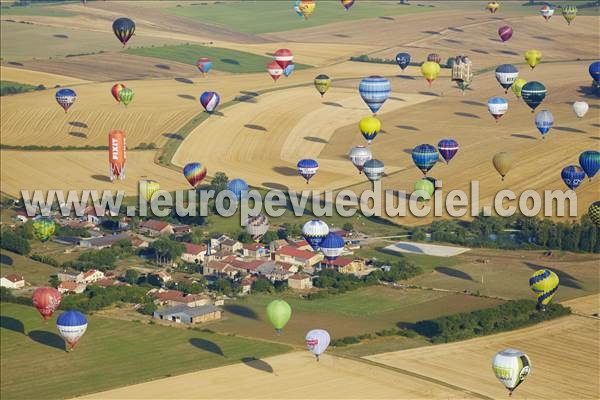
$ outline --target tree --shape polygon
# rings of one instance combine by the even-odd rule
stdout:
[[[128,283],[133,284],[137,283],[137,282],[139,278],[139,273],[137,270],[133,269],[127,269],[125,273],[125,279]]]
[[[163,236],[151,243],[150,248],[155,256],[155,260],[157,264],[171,264],[173,260],[180,256],[185,251],[185,247],[183,243],[171,240],[167,237]]]
[[[31,248],[29,242],[21,237],[18,236],[9,229],[3,229],[0,235],[0,247],[18,254],[25,255],[29,254]]]
[[[48,282],[51,287],[57,288],[60,282],[57,276],[58,275],[51,275],[49,278]]]
[[[275,288],[273,284],[268,279],[260,278],[262,279],[258,279],[253,283],[252,288],[253,291],[258,292],[271,293],[275,291]]]
[[[237,240],[243,243],[252,243],[253,241],[252,237],[248,232],[244,231],[240,231],[240,232],[237,236]]]
[[[220,278],[215,281],[214,286],[216,291],[222,294],[229,295],[231,295],[233,292],[232,286],[230,281],[226,279],[222,278]]]
[[[227,189],[227,187],[229,179],[225,173],[223,172],[216,172],[209,186],[211,190],[215,190],[215,195],[221,192],[222,191]]]
[[[342,228],[344,231],[351,232],[354,230],[353,225],[352,223],[348,222],[347,222],[343,224]]]
[[[263,236],[261,239],[261,242],[268,245],[269,244],[273,241],[279,239],[279,237],[277,233],[273,231],[267,231]]]

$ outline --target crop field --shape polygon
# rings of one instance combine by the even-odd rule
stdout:
[[[88,331],[73,352],[65,352],[63,340],[58,336],[55,325],[55,317],[45,323],[34,308],[13,304],[2,303],[1,316],[1,339],[2,361],[0,390],[3,399],[61,399],[172,375],[230,364],[249,357],[261,358],[288,351],[288,346],[214,334],[192,330],[158,326],[150,326],[139,323],[114,320],[100,317],[88,316]],[[36,364],[36,373],[32,373],[32,362]]]
[[[58,74],[47,73],[35,71],[24,70],[17,68],[4,65],[0,67],[0,74],[3,80],[13,81],[36,86],[39,85],[43,85],[49,88],[52,88],[58,85],[63,86],[85,83],[87,81]]]

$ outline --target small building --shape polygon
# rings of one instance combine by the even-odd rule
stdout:
[[[95,269],[91,269],[85,272],[84,271],[82,278],[82,282],[88,284],[93,283],[100,280],[104,278],[105,276],[103,272]]]
[[[181,259],[189,263],[203,263],[205,259],[207,250],[207,246],[203,244],[199,245],[190,243],[183,243],[185,247],[185,251],[181,254]]]
[[[274,254],[273,259],[276,261],[292,264],[305,267],[313,266],[323,259],[323,255],[320,253],[315,253],[308,251],[298,249],[290,245],[279,248]]]
[[[288,287],[292,289],[299,290],[311,289],[313,286],[311,277],[309,275],[301,273],[293,275],[289,277],[287,281],[288,283]]]
[[[57,289],[61,294],[70,293],[76,293],[76,294],[84,292],[87,286],[85,283],[81,283],[70,281],[63,281],[65,282],[60,282],[57,288]]]
[[[203,267],[203,275],[224,276],[229,278],[233,278],[240,272],[233,267],[228,263],[219,261],[212,261]]]
[[[165,271],[158,271],[158,272],[151,274],[155,276],[160,282],[164,284],[172,280],[172,275]]]
[[[191,325],[220,319],[222,311],[213,305],[207,305],[196,307],[189,307],[185,305],[178,305],[180,306],[171,307],[158,310],[153,313],[154,318],[166,321]]]
[[[25,286],[25,282],[24,277],[19,275],[13,274],[0,278],[0,287],[3,287],[11,289],[16,289],[21,288]]]
[[[138,227],[139,232],[145,235],[152,237],[157,237],[165,234],[170,235],[174,234],[173,227],[171,224],[165,221],[154,220],[141,221]]]
[[[57,277],[60,282],[73,282],[82,283],[84,282],[83,277],[83,272],[76,273],[62,272],[57,272]]]
[[[174,235],[178,237],[183,236],[189,233],[191,233],[192,229],[190,225],[187,225],[184,224],[180,225],[174,225],[172,226],[173,232]]]
[[[232,254],[242,250],[243,246],[243,244],[242,243],[238,241],[233,239],[227,238],[220,243],[220,248],[223,252],[227,252]]]
[[[244,274],[258,274],[257,270],[260,266],[269,260],[253,260],[247,261],[236,259],[229,260],[228,258],[227,263],[230,265],[241,273]]]
[[[328,261],[322,261],[319,266],[319,269],[323,269],[332,268],[341,273],[351,273],[360,276],[364,274],[368,269],[366,265],[364,260],[360,259],[353,259],[345,257],[338,257],[334,260]]]
[[[253,259],[263,258],[268,256],[268,252],[266,247],[260,243],[251,243],[247,244],[243,244],[242,253],[244,257],[249,258],[255,258]]]
[[[300,241],[295,241],[290,243],[291,245],[300,250],[304,250],[311,251],[313,250],[309,243],[305,240],[298,240]]]
[[[14,218],[19,221],[24,222],[24,223],[30,220],[31,218],[27,215],[26,211],[21,210],[17,210]]]
[[[278,240],[274,240],[269,243],[269,249],[272,253],[276,251],[285,246],[288,246],[289,244],[286,240],[282,239],[276,239]]]
[[[108,248],[112,246],[116,243],[122,240],[130,241],[129,235],[125,233],[120,233],[122,234],[104,236],[81,240],[79,242],[79,247],[98,249]]]
[[[199,294],[195,295],[191,294],[186,295],[186,294],[177,290],[153,289],[148,292],[149,296],[153,298],[155,303],[159,305],[172,307],[182,305],[189,307],[201,306],[211,304],[211,299],[207,295]]]

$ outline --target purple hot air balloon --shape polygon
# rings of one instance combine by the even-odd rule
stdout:
[[[499,28],[498,33],[499,36],[503,42],[505,42],[509,40],[512,37],[513,33],[513,29],[509,26],[503,26]]]
[[[438,144],[438,150],[441,156],[442,156],[448,165],[451,159],[455,156],[459,149],[459,145],[457,141],[453,139],[442,139]]]

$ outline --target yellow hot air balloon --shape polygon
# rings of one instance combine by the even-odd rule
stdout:
[[[521,92],[523,87],[527,82],[528,81],[522,78],[517,78],[519,79],[515,80],[511,87],[512,92],[514,93],[517,98],[521,98]]]
[[[429,85],[436,79],[439,73],[441,68],[439,64],[435,62],[431,61],[427,61],[422,64],[421,68],[421,72],[425,79],[428,81]]]
[[[315,76],[314,83],[316,90],[321,94],[322,98],[327,91],[328,91],[331,84],[331,78],[325,74],[321,74],[316,77]]]
[[[509,171],[511,167],[512,163],[512,157],[510,153],[504,152],[499,153],[495,154],[492,161],[495,168],[501,176],[503,181],[506,175]]]
[[[301,0],[297,6],[297,7],[300,12],[304,17],[306,19],[314,12],[316,7],[316,3],[315,0]]]
[[[529,280],[529,285],[531,289],[535,294],[537,298],[537,308],[542,311],[546,305],[548,305],[554,296],[559,286],[559,279],[556,273],[547,269],[540,269],[531,276]]]
[[[142,182],[146,183],[145,184],[145,190],[143,194],[148,202],[152,199],[153,194],[159,190],[160,190],[160,186],[158,182],[153,180],[147,180]]]
[[[370,144],[380,131],[381,129],[381,124],[380,120],[372,116],[368,116],[361,119],[359,123],[359,128],[363,136],[367,141]]]
[[[562,14],[564,18],[568,23],[570,25],[571,23],[575,18],[577,14],[578,10],[576,6],[569,5],[562,8]]]
[[[491,1],[487,4],[486,8],[490,13],[494,14],[499,9],[500,5],[497,1]]]
[[[524,53],[524,57],[529,66],[533,69],[534,69],[536,65],[540,63],[542,56],[542,52],[538,50],[532,49],[533,50],[529,50]]]

